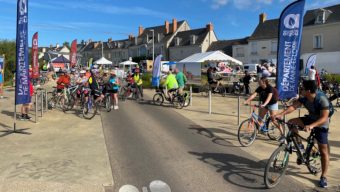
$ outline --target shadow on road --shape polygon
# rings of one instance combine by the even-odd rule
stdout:
[[[197,159],[216,168],[216,172],[224,174],[223,177],[226,181],[240,187],[251,189],[265,189],[263,181],[263,175],[264,167],[263,163],[258,162],[233,154],[211,153],[203,153],[193,152],[189,151],[188,153],[192,155],[197,156]]]

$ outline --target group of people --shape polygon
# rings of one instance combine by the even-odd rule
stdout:
[[[257,66],[256,71],[257,69],[257,74],[258,78],[265,77],[274,77],[276,74],[276,66],[273,64],[267,63],[263,63],[265,64],[259,65]]]
[[[259,110],[259,118],[258,120],[261,125],[260,130],[264,132],[268,131],[262,119],[269,111],[273,122],[277,127],[282,135],[278,140],[283,143],[286,139],[282,127],[277,123],[276,118],[280,118],[283,116],[291,113],[303,105],[308,111],[308,115],[292,119],[288,122],[304,128],[304,131],[309,132],[314,129],[316,134],[315,138],[318,142],[318,147],[321,154],[322,171],[319,183],[319,187],[327,187],[327,181],[326,177],[329,163],[329,153],[328,134],[332,105],[325,94],[319,90],[315,80],[304,80],[299,88],[299,96],[292,105],[280,112],[278,106],[278,93],[276,88],[272,87],[266,77],[261,77],[258,82],[259,86],[255,91],[243,104],[249,104],[258,94],[261,104]],[[297,138],[299,146],[303,151],[304,148],[301,139]],[[294,129],[293,132],[298,133],[298,129]]]
[[[166,77],[163,77],[163,81],[162,85],[166,87],[168,96],[170,99],[171,100],[172,95],[171,93],[176,90],[178,89],[178,93],[181,94],[183,94],[183,92],[187,79],[184,73],[178,70],[180,69],[176,68],[173,70],[174,69],[169,69],[169,71],[167,73]]]

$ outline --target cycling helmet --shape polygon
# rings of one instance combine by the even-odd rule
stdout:
[[[87,72],[85,70],[81,70],[80,73],[81,74],[85,74]]]

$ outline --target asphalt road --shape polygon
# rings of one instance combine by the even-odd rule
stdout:
[[[198,126],[193,122],[177,113],[174,108],[155,106],[146,101],[142,103],[138,103],[134,101],[121,102],[119,110],[108,113],[102,111],[102,119],[107,148],[113,173],[115,191],[124,192],[134,192],[138,190],[142,192],[150,191],[155,192],[168,192],[170,187],[172,192],[202,192],[253,191],[303,191],[303,185],[286,176],[275,189],[266,190],[263,181],[264,162],[260,162],[255,158],[229,143],[212,142],[207,131],[203,128]]]

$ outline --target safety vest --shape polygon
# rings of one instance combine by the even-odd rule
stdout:
[[[141,78],[140,78],[139,74],[135,74],[134,77],[134,82],[138,85],[142,85],[142,83],[143,83]]]

